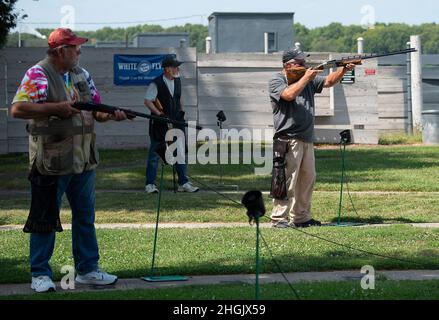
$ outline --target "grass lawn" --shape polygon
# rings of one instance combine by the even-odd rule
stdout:
[[[390,146],[386,147],[348,146],[347,160],[349,187],[350,191],[407,191],[407,194],[353,194],[352,197],[357,213],[353,209],[345,191],[342,215],[348,221],[353,221],[373,223],[410,222],[439,222],[439,196],[430,191],[439,191],[439,148],[428,146]],[[146,149],[124,151],[118,150],[102,150],[101,155],[102,160],[97,179],[97,223],[152,222],[155,218],[156,196],[143,193]],[[186,222],[243,221],[243,210],[229,201],[215,194],[208,193],[186,194],[174,194],[170,192],[172,188],[171,170],[167,168],[164,188],[168,191],[163,196],[161,221]],[[315,217],[327,222],[336,221],[338,212],[338,196],[340,173],[340,154],[338,148],[319,146],[316,151],[318,177],[313,202],[313,210]],[[224,184],[239,184],[241,195],[230,195],[238,202],[245,190],[252,189],[267,190],[270,182],[270,176],[257,176],[253,174],[254,165],[224,165]],[[0,190],[18,189],[27,190],[26,169],[27,156],[22,154],[1,156],[0,175],[2,179]],[[0,197],[0,225],[9,224],[23,224],[27,215],[30,199],[24,195],[4,196]],[[198,179],[214,186],[219,183],[219,168],[214,165],[190,165],[189,173]],[[134,190],[139,193],[101,193],[99,189]],[[70,219],[70,213],[65,204],[61,219],[67,223]],[[267,211],[271,210],[271,202],[267,197],[266,201]]]
[[[263,229],[262,233],[283,272],[304,271],[320,271],[358,269],[367,264],[378,270],[393,269],[437,269],[439,265],[439,230],[418,228],[407,226],[390,226],[384,228],[326,227],[306,229],[309,233],[330,239],[357,248],[410,261],[406,262],[373,256],[325,242],[291,229]],[[165,275],[174,274],[193,275],[254,273],[255,237],[255,228],[250,226],[243,228],[189,229],[160,229],[158,236],[158,246],[156,259],[157,273]],[[97,233],[100,246],[101,264],[103,269],[122,278],[140,277],[148,274],[152,255],[153,229],[115,230],[99,229]],[[17,283],[29,281],[28,251],[28,235],[20,231],[0,231],[0,238],[0,283]],[[51,262],[57,280],[61,278],[60,268],[64,265],[73,265],[71,254],[71,231],[65,231],[58,235],[54,255]],[[262,247],[261,254],[263,263],[261,272],[279,272],[266,247]]]
[[[392,133],[382,134],[380,135],[378,144],[382,145],[409,144],[422,144],[422,132],[415,130],[415,132],[411,135],[406,134],[401,132],[397,133]]]
[[[348,146],[346,164],[350,191],[403,191],[408,193],[352,193],[356,213],[345,191],[342,220],[357,222],[388,223],[439,222],[439,147],[429,146]],[[263,234],[283,272],[359,269],[368,263],[378,269],[439,269],[439,230],[415,228],[407,225],[396,225],[387,227],[347,228],[327,227],[306,229],[307,232],[358,248],[411,261],[406,262],[379,257],[327,243],[291,229],[262,229]],[[188,275],[254,273],[255,228],[250,226],[242,228],[192,229],[160,229],[156,261],[159,275],[179,274]],[[147,150],[102,150],[101,164],[97,172],[97,219],[98,223],[143,223],[155,221],[156,195],[146,195],[143,190]],[[153,229],[114,230],[98,229],[102,268],[123,278],[147,276],[151,264]],[[171,169],[166,167],[161,222],[246,222],[245,209],[215,194],[202,192],[194,194],[172,194]],[[438,298],[439,282],[394,282],[382,280],[374,291],[362,291],[357,282],[302,284],[297,285],[304,299],[396,299]],[[253,299],[253,287],[244,285],[228,285],[156,290],[135,290],[127,292],[101,292],[70,294],[44,295],[45,298],[163,299]],[[337,221],[340,180],[340,149],[331,147],[321,146],[316,148],[317,179],[312,208],[314,217],[325,222]],[[28,235],[18,231],[0,231],[0,283],[20,283],[30,281]],[[223,165],[223,183],[239,185],[240,193],[227,195],[239,202],[243,193],[250,189],[269,190],[270,175],[254,175],[254,164],[242,165]],[[0,190],[28,190],[26,154],[0,155]],[[28,213],[30,200],[28,195],[10,194],[4,192],[0,197],[0,224],[24,224]],[[71,250],[71,231],[66,231],[57,235],[55,253],[51,261],[56,281],[61,278],[60,268],[65,265],[73,265]],[[215,185],[220,182],[218,165],[189,165],[189,174],[207,184]],[[289,299],[288,288],[285,284],[263,285],[262,299]],[[267,249],[262,246],[262,272],[280,272]],[[70,211],[65,200],[60,217],[64,223],[70,222]],[[271,201],[266,197],[267,213],[272,209]]]
[[[439,146],[358,146],[347,146],[346,164],[350,190],[365,191],[375,190],[388,191],[439,191],[439,184],[435,183],[439,180]],[[143,190],[145,176],[146,148],[135,150],[101,150],[101,165],[97,172],[97,189],[118,189]],[[335,191],[339,189],[341,170],[340,149],[320,146],[316,148],[316,159],[317,177],[316,190]],[[0,185],[0,190],[19,189],[28,189],[28,183],[26,179],[27,158],[25,154],[0,155],[0,177],[3,181]],[[244,165],[223,165],[223,183],[239,185],[241,190],[255,189],[268,190],[270,183],[270,175],[255,176],[253,164]],[[218,165],[189,165],[188,173],[207,183],[216,184],[220,182]],[[168,167],[165,175],[167,188],[171,188],[171,171]]]
[[[352,206],[347,194],[344,195],[342,219],[346,221],[373,223],[403,223],[426,222],[439,222],[439,194],[414,194],[353,194],[352,199],[356,212]],[[167,191],[162,196],[160,222],[246,222],[245,209],[230,201],[214,193],[205,193],[187,194],[179,193],[175,194],[171,191]],[[148,195],[143,192],[131,193],[98,192],[96,204],[96,222],[101,223],[141,223],[154,222],[156,218],[157,195]],[[30,196],[22,195],[11,198],[0,198],[0,225],[11,224],[24,224],[27,218],[30,202]],[[338,192],[315,192],[313,198],[313,213],[316,218],[327,223],[337,221],[339,196]],[[71,211],[65,198],[61,214],[61,221],[68,224],[71,219]],[[265,203],[268,212],[272,211],[272,200],[265,196]],[[242,196],[241,194],[228,194],[227,196],[239,202]]]
[[[255,285],[245,284],[230,284],[228,285],[188,286],[174,288],[148,289],[141,289],[121,291],[100,291],[71,293],[73,292],[64,292],[40,294],[0,297],[0,300],[18,300],[22,299],[41,300],[62,300],[66,299],[73,300],[77,299],[86,300],[90,299],[127,300],[195,300],[254,300]],[[310,283],[306,282],[297,283],[293,285],[301,300],[404,300],[435,300],[439,299],[439,281],[394,281],[376,279],[374,290],[362,290],[359,281],[327,282]],[[296,299],[290,287],[284,282],[260,285],[260,299],[269,300],[292,300]]]

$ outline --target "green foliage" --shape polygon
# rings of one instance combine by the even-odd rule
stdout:
[[[202,25],[194,24],[185,24],[184,26],[176,27],[172,27],[166,30],[169,32],[188,32],[189,34],[189,46],[191,47],[195,47],[197,48],[197,52],[201,52],[205,51],[205,39],[208,35],[208,28]]]
[[[439,48],[438,50],[439,42],[439,25],[435,23],[431,23],[427,24],[422,24],[419,28],[418,34],[422,35],[421,36],[423,49],[423,53],[428,54],[435,54],[439,53]]]
[[[357,52],[357,38],[362,36],[365,40],[365,52],[382,52],[398,50],[405,48],[410,36],[417,34],[421,36],[423,47],[423,53],[430,54],[439,53],[439,25],[435,23],[427,23],[419,25],[409,25],[401,23],[377,23],[373,29],[366,29],[358,25],[350,25],[346,26],[339,23],[332,23],[326,26],[310,29],[298,22],[294,26],[295,40],[301,43],[303,50],[315,52]],[[203,52],[205,48],[205,39],[208,35],[208,27],[200,24],[188,24],[166,28],[159,25],[152,25],[147,24],[121,28],[104,27],[95,31],[77,31],[79,35],[102,41],[131,41],[136,34],[150,32],[189,32],[189,47],[196,47],[198,52]],[[22,38],[30,46],[46,46],[46,41],[23,33]],[[18,33],[9,35],[7,46],[16,46],[18,42]],[[38,31],[47,37],[53,29],[38,29]]]
[[[14,6],[17,0],[2,0],[0,3],[0,49],[5,45],[9,31],[16,26],[17,15],[14,11]]]
[[[206,26],[195,24],[186,24],[183,26],[176,26],[165,28],[159,25],[148,25],[139,25],[126,28],[116,28],[106,27],[93,31],[77,31],[76,33],[81,36],[89,38],[91,42],[95,40],[104,41],[125,41],[127,38],[130,43],[136,34],[151,32],[185,32],[189,33],[189,41],[188,46],[192,47],[196,47],[198,52],[201,52],[205,50],[205,39],[208,35],[208,30]],[[46,46],[47,42],[48,41],[39,39],[31,35],[23,34],[22,36],[22,40],[26,41],[29,46]],[[8,45],[12,47],[17,45],[18,41],[18,34],[14,33],[9,36]],[[47,37],[53,29],[48,29],[38,29],[39,32]]]
[[[376,52],[395,51],[406,47],[406,43],[409,41],[411,33],[413,35],[415,31],[411,28],[404,24],[393,24],[387,25],[383,24],[379,24],[373,29],[368,30],[362,35],[365,40],[365,51],[370,52]]]
[[[344,26],[339,23],[332,23],[327,26],[309,29],[297,22],[294,26],[296,35],[295,39],[302,44],[302,49],[306,51],[317,52],[356,52],[357,48],[357,38],[362,36],[365,40],[365,52],[382,52],[399,50],[405,48],[406,44],[409,40],[411,35],[420,35],[423,43],[423,53],[428,54],[434,54],[439,53],[439,25],[435,23],[428,23],[416,26],[413,26],[401,23],[392,23],[388,24],[382,23],[377,23],[373,29],[365,29],[361,26],[355,25]]]

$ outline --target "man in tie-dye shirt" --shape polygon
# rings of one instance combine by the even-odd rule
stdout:
[[[59,28],[51,33],[48,40],[49,47],[46,58],[27,70],[14,98],[10,113],[14,118],[29,119],[29,151],[32,168],[31,175],[32,204],[29,217],[23,230],[30,233],[30,259],[32,278],[31,288],[38,292],[55,291],[55,285],[52,280],[53,273],[49,263],[53,253],[55,241],[55,231],[62,231],[59,215],[59,208],[63,194],[66,193],[72,212],[72,249],[77,275],[75,280],[79,283],[97,285],[108,285],[117,282],[117,276],[109,274],[101,270],[98,265],[99,253],[94,224],[95,216],[95,168],[97,164],[93,125],[94,121],[104,122],[108,120],[126,120],[125,112],[117,111],[114,115],[98,112],[91,113],[78,110],[73,107],[75,101],[90,101],[100,103],[101,99],[90,75],[86,70],[78,67],[79,57],[81,53],[80,45],[88,40],[77,36],[69,29]],[[37,178],[33,180],[32,175],[36,177],[45,176],[55,182],[55,190],[48,199],[42,200],[48,192],[33,193],[40,186]],[[39,200],[44,205],[34,206],[34,200]],[[50,211],[44,206],[46,202],[51,202]]]
[[[13,103],[20,102],[25,102],[40,103],[47,100],[48,80],[42,67],[38,65],[35,65],[28,70],[25,74],[13,100]],[[92,94],[92,101],[95,103],[101,103],[101,97],[89,73],[84,69],[82,69],[86,76],[89,88]],[[66,86],[72,100],[75,100],[75,96],[73,87],[71,84],[71,80],[68,72],[63,75]],[[104,117],[108,117],[105,114]]]

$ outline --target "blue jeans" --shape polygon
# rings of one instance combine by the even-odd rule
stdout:
[[[150,147],[147,161],[146,174],[146,185],[151,184],[155,184],[157,172],[159,157],[154,151],[159,144],[159,142],[155,141],[151,136],[151,143]],[[186,175],[187,165],[185,164],[180,164],[176,163],[175,166],[178,177],[178,184],[183,185],[189,181]]]
[[[59,176],[58,183],[58,203],[60,207],[63,194],[66,193],[72,212],[72,249],[76,272],[83,274],[90,272],[98,268],[99,253],[94,224],[95,218],[95,171],[93,170],[77,174]],[[55,241],[55,232],[50,233],[31,233],[30,238],[30,256],[31,272],[33,277],[45,275],[52,278],[53,274],[49,262],[53,253]]]

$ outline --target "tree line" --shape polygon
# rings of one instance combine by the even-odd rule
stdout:
[[[405,48],[407,43],[410,39],[411,35],[421,35],[423,53],[428,54],[435,54],[439,53],[439,25],[435,23],[427,23],[419,25],[409,25],[401,23],[377,23],[374,28],[366,29],[358,25],[353,25],[345,26],[339,23],[332,23],[327,26],[310,29],[301,24],[297,23],[294,25],[295,37],[295,41],[300,42],[303,50],[314,52],[357,52],[357,39],[360,37],[364,38],[364,52],[379,52],[394,51]]]
[[[9,34],[9,30],[15,27],[18,16],[18,14],[15,10],[15,5],[18,0],[2,0],[0,3],[0,49],[4,46]]]
[[[140,25],[124,28],[116,28],[106,27],[93,31],[75,31],[76,34],[80,36],[89,38],[92,43],[95,41],[110,41],[131,42],[133,38],[136,34],[150,32],[187,32],[189,35],[189,41],[188,46],[192,47],[196,47],[198,52],[201,52],[205,50],[205,39],[208,35],[208,28],[200,24],[186,24],[182,26],[174,26],[167,28],[165,28],[159,25],[149,25]],[[34,35],[22,34],[21,38],[30,46],[36,46],[45,45],[48,41],[36,38]],[[18,43],[18,34],[16,33],[9,34],[7,46],[16,47]],[[54,30],[45,28],[43,29],[37,29],[37,31],[48,38],[49,34]]]
[[[300,42],[303,50],[313,52],[357,52],[357,38],[363,37],[365,41],[365,52],[383,52],[404,49],[411,35],[421,35],[423,53],[434,54],[439,54],[439,24],[433,23],[427,23],[419,25],[409,25],[401,23],[377,23],[374,28],[366,29],[358,25],[350,25],[346,26],[339,23],[332,23],[323,27],[309,28],[297,22],[294,26],[294,41]],[[184,24],[186,25],[166,28],[159,25],[141,25],[124,28],[116,28],[106,27],[93,31],[78,31],[77,34],[87,37],[93,41],[118,41],[125,42],[126,40],[131,41],[135,34],[149,32],[189,32],[189,47],[196,47],[198,52],[205,52],[205,39],[208,35],[208,27],[200,24]],[[29,45],[45,45],[46,41],[23,33],[22,38]],[[17,46],[18,40],[18,33],[13,33],[8,36],[7,46]],[[48,36],[53,29],[36,29],[42,34]]]

